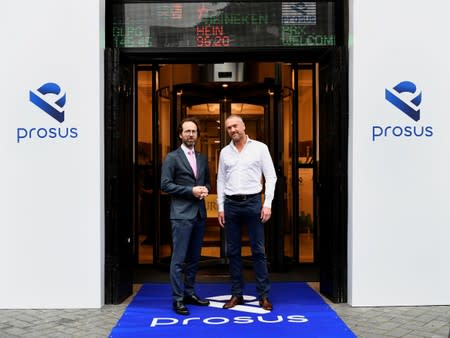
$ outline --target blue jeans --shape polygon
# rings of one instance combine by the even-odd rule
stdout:
[[[196,275],[198,268],[205,228],[205,219],[198,217],[192,220],[183,220],[171,219],[172,229],[172,254],[170,268],[170,278],[172,289],[173,301],[182,301],[185,296],[189,296],[194,294],[194,288]]]
[[[264,224],[260,220],[262,205],[260,194],[243,201],[236,201],[226,198],[224,205],[225,228],[227,239],[227,255],[229,259],[231,278],[231,291],[233,296],[239,296],[243,295],[244,287],[244,280],[242,270],[242,266],[241,249],[242,245],[241,230],[246,225],[250,241],[254,269],[256,280],[256,289],[259,299],[267,297],[270,290],[270,282],[268,276],[267,260],[265,252]]]

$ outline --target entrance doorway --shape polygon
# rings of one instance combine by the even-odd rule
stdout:
[[[338,75],[346,70],[333,66],[333,60],[343,60],[332,53],[324,63],[317,57],[315,62],[248,61],[243,63],[242,79],[230,81],[211,79],[208,71],[215,64],[162,64],[122,61],[119,50],[110,50],[106,57],[112,66],[110,77],[111,85],[108,89],[112,103],[107,105],[106,134],[106,184],[107,208],[106,212],[107,242],[113,246],[107,249],[107,258],[112,258],[110,267],[107,260],[107,279],[112,281],[111,289],[121,293],[122,297],[112,291],[111,302],[117,302],[130,293],[134,267],[148,265],[168,267],[171,253],[171,242],[169,214],[169,197],[159,190],[161,165],[167,153],[178,146],[177,124],[184,116],[196,116],[200,122],[201,135],[196,149],[208,156],[213,188],[207,203],[208,223],[202,255],[205,269],[212,264],[226,263],[225,240],[221,229],[218,225],[215,201],[215,182],[219,152],[229,141],[223,126],[227,115],[236,114],[243,116],[249,136],[267,144],[272,155],[278,178],[271,219],[266,226],[266,248],[271,271],[284,273],[303,264],[319,266],[318,279],[327,278],[330,298],[342,302],[345,298],[343,278],[346,266],[342,247],[333,247],[335,227],[343,234],[345,205],[326,204],[328,194],[320,193],[328,189],[338,195],[346,189],[343,171],[339,172],[338,180],[332,179],[345,158],[344,143],[337,145],[333,140],[347,127],[339,123],[341,114],[334,115],[336,98],[340,98],[343,92],[334,90],[346,86],[334,82],[343,80]],[[325,215],[337,207],[341,208],[336,218]],[[249,256],[250,249],[244,245],[243,256]],[[326,170],[318,163],[327,163]],[[340,152],[332,153],[338,145]],[[339,264],[338,279],[335,268]],[[340,298],[332,298],[337,291]],[[324,153],[329,160],[322,161]],[[328,116],[324,123],[323,116]]]
[[[152,165],[154,161],[160,166],[166,154],[178,146],[178,136],[175,131],[178,123],[186,116],[195,117],[199,120],[201,133],[196,149],[208,157],[212,189],[206,201],[208,216],[206,233],[202,253],[204,264],[225,262],[226,255],[224,234],[217,221],[216,190],[217,167],[220,150],[230,141],[223,127],[225,119],[232,114],[239,114],[246,122],[246,130],[250,137],[266,143],[271,151],[279,176],[276,197],[274,202],[275,216],[267,225],[267,253],[273,270],[287,270],[292,264],[305,263],[314,264],[317,249],[316,198],[314,186],[318,147],[316,137],[317,120],[315,96],[317,92],[316,64],[311,64],[265,63],[243,64],[229,64],[232,70],[241,69],[241,81],[214,80],[215,65],[163,65],[156,68],[136,65],[137,91],[137,171],[136,218],[138,222],[135,235],[137,246],[137,264],[167,265],[171,254],[168,212],[169,197],[160,192],[158,188],[159,181],[152,177]],[[157,110],[160,136],[156,140],[153,125],[154,106]],[[250,256],[250,246],[244,235],[243,256]],[[159,198],[161,212],[159,219],[153,207]],[[153,144],[158,144],[159,157],[153,156]],[[298,145],[296,153],[292,151],[294,141]],[[222,71],[228,64],[219,64]],[[157,75],[156,82],[152,82],[153,75]],[[296,117],[294,127],[294,110]]]

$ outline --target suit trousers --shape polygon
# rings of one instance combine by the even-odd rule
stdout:
[[[270,284],[268,275],[267,260],[265,252],[265,244],[264,225],[260,219],[262,204],[260,195],[259,194],[242,201],[236,201],[225,197],[224,208],[226,238],[227,242],[227,254],[230,264],[230,271],[232,284],[231,289],[232,295],[237,296],[243,295],[244,289],[244,283],[241,254],[242,240],[241,233],[242,227],[246,226],[247,228],[250,241],[254,270],[256,279],[256,289],[259,299],[267,297],[270,290]]]
[[[172,254],[170,268],[170,278],[172,289],[173,301],[182,301],[185,296],[189,296],[195,293],[194,288],[196,275],[198,268],[205,228],[205,218],[198,217],[191,220],[175,219],[171,219],[172,229]]]

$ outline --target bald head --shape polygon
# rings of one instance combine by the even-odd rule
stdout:
[[[241,116],[237,115],[231,115],[229,116],[228,116],[225,122],[227,123],[227,121],[232,119],[240,121],[243,124],[245,124]]]
[[[231,115],[226,119],[225,123],[225,127],[229,136],[233,140],[234,144],[238,144],[242,142],[246,142],[245,124],[242,118],[238,115]]]

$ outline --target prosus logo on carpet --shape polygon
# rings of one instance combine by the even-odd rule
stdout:
[[[247,283],[244,297],[245,303],[230,309],[223,309],[223,304],[230,298],[228,283],[199,283],[200,293],[210,300],[210,306],[189,306],[190,316],[184,316],[175,314],[171,305],[171,285],[167,283],[153,283],[143,284],[111,332],[110,338],[130,337],[137,338],[157,337],[174,338],[184,337],[189,338],[247,338],[276,337],[289,338],[310,337],[333,338],[352,338],[356,337],[319,294],[307,284],[303,282],[273,282],[271,286],[270,297],[274,304],[274,310],[268,312],[260,307],[254,293],[256,287],[255,283]]]
[[[208,325],[221,325],[230,323],[239,324],[251,324],[255,322],[258,322],[270,324],[280,323],[286,321],[290,323],[305,323],[309,320],[303,315],[287,315],[285,319],[283,315],[276,315],[269,311],[260,308],[258,300],[253,296],[243,295],[245,304],[236,306],[228,310],[230,310],[253,314],[258,314],[258,316],[238,316],[229,318],[227,317],[208,317],[204,318],[198,317],[187,317],[180,322],[179,318],[165,317],[156,317],[152,319],[150,326],[151,327],[170,325],[188,325],[194,322],[201,322]],[[219,296],[207,297],[210,301],[209,307],[222,309],[223,305],[232,295],[221,295]]]

